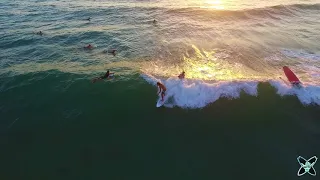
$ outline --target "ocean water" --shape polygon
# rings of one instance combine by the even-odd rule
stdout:
[[[126,0],[14,0],[0,0],[0,11],[0,176],[0,180],[55,179],[218,179],[290,180],[298,179],[297,173],[300,166],[295,158],[302,155],[305,159],[320,155],[320,0],[315,0],[240,0]],[[296,89],[289,84],[282,70],[282,66],[289,66],[302,82],[302,88]],[[168,88],[165,105],[159,109],[155,107],[158,99],[156,85],[158,80]],[[92,78],[103,75],[108,70],[116,73],[114,78],[94,83],[90,83]],[[186,73],[186,79],[182,81],[176,77],[183,69]],[[115,56],[104,52],[111,49],[118,49]],[[87,51],[83,47],[91,43],[95,48]],[[318,179],[311,176],[306,174],[303,179]],[[313,167],[320,172],[320,162]],[[43,35],[36,35],[41,30]]]

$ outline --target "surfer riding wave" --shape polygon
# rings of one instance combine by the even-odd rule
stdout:
[[[164,100],[165,93],[166,91],[166,87],[162,84],[159,82],[157,82],[157,84],[159,91],[157,92],[158,96],[161,92],[161,96],[163,102]]]

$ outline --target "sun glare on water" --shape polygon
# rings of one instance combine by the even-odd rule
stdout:
[[[222,0],[206,0],[201,7],[202,8],[208,8],[220,10],[225,9],[224,5]]]
[[[143,64],[139,65],[140,69],[144,74],[151,75],[157,77],[177,77],[182,71],[186,71],[186,78],[194,80],[215,81],[265,81],[270,79],[270,75],[266,75],[262,73],[257,72],[240,63],[230,62],[228,60],[233,58],[227,54],[229,53],[217,49],[205,50],[200,48],[195,45],[191,45],[193,51],[190,50],[185,53],[183,57],[179,63],[167,63],[161,60],[157,61],[147,62]]]

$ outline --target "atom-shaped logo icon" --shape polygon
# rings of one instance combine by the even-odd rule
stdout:
[[[299,156],[297,159],[298,161],[301,166],[297,174],[299,176],[301,176],[305,174],[306,173],[308,173],[313,176],[316,176],[316,172],[314,168],[315,167],[313,167],[317,160],[317,157],[315,156],[312,157],[308,160],[304,159],[303,157]]]

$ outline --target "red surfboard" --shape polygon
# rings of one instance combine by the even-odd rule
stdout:
[[[285,66],[284,65],[283,70],[285,74],[288,79],[289,82],[293,84],[301,83],[299,79],[297,77],[289,68],[290,67]]]

